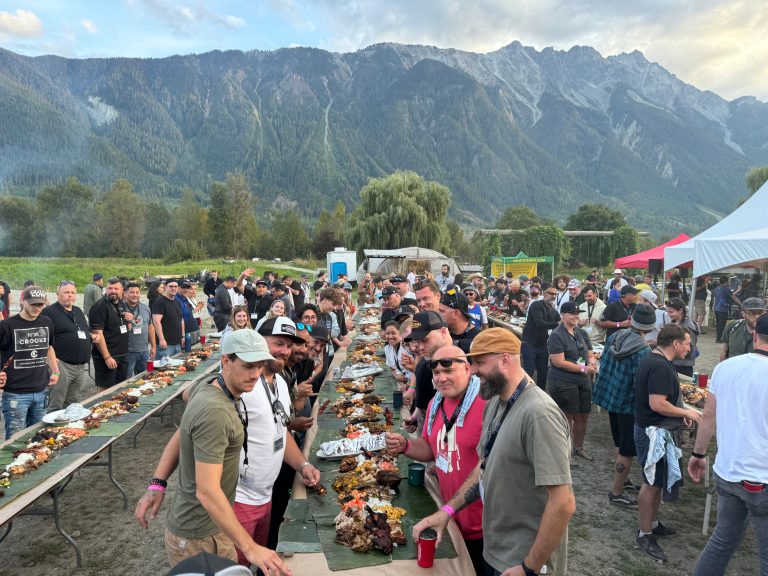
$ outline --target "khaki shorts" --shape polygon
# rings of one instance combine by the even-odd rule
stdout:
[[[237,562],[237,556],[234,545],[231,540],[220,531],[208,537],[202,538],[182,538],[172,533],[166,528],[164,536],[166,552],[171,567],[186,559],[205,551],[228,559]]]
[[[706,311],[706,301],[704,300],[698,300],[698,299],[694,301],[694,310],[696,315],[698,316],[705,315]]]

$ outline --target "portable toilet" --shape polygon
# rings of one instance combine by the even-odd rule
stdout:
[[[328,279],[330,283],[335,283],[339,273],[348,276],[350,282],[354,283],[357,270],[357,260],[356,251],[348,250],[344,247],[336,247],[333,251],[327,252],[327,261]]]

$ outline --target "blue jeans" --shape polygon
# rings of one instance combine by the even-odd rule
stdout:
[[[718,495],[717,506],[717,523],[713,533],[699,557],[694,570],[694,576],[717,576],[724,575],[730,559],[741,543],[745,533],[748,520],[751,520],[758,545],[761,576],[768,576],[768,488],[764,488],[762,492],[753,493],[745,490],[740,483],[725,481],[714,473],[714,483]]]
[[[132,376],[140,373],[146,371],[147,365],[149,358],[149,350],[145,350],[141,352],[129,352],[126,357],[127,369],[126,377],[130,378]]]
[[[17,432],[41,421],[46,412],[48,400],[47,389],[39,392],[18,394],[6,391],[2,394],[2,407],[5,424],[5,437],[7,439]]]
[[[531,378],[536,371],[536,383],[542,390],[546,390],[546,386],[548,369],[549,354],[546,346],[541,347],[523,342],[521,349],[523,368]]]
[[[167,348],[163,349],[158,345],[156,355],[156,359],[160,359],[164,357],[172,356],[181,352],[181,344],[168,344]]]

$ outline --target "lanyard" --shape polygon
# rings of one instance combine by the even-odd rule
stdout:
[[[67,317],[72,321],[77,331],[81,331],[82,330],[78,324],[77,321],[76,316],[74,312],[74,307],[69,311],[65,308],[59,304]]]
[[[279,391],[277,387],[275,387],[275,398],[273,401],[270,387],[262,373],[260,378],[264,388],[272,410],[274,423],[278,424],[278,415],[283,426],[287,428],[288,426],[289,419],[279,398]]]
[[[440,408],[443,419],[445,426],[445,434],[443,438],[443,444],[446,445],[448,444],[448,434],[455,424],[459,414],[462,408],[466,393],[465,393],[457,405],[450,419],[448,418],[444,408],[445,398],[441,399]]]
[[[237,414],[242,424],[244,436],[243,437],[244,465],[248,466],[248,412],[242,399],[236,400],[234,396],[227,386],[221,374],[217,375],[217,381],[222,390],[234,405]],[[239,405],[242,405],[243,412],[241,413],[239,409]]]
[[[594,311],[595,305],[596,304],[588,305],[590,304],[587,305],[588,311],[588,318],[591,319]]]
[[[512,396],[508,401],[505,409],[497,425],[490,433],[484,446],[483,461],[481,465],[481,470],[485,470],[486,463],[489,456],[494,445],[501,427],[506,417],[528,383],[528,378],[526,375],[518,385]]]
[[[752,352],[753,353],[765,356],[768,356],[768,351],[760,349],[753,349]]]

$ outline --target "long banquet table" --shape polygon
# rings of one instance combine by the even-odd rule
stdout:
[[[113,447],[116,441],[131,433],[138,434],[149,418],[161,414],[187,388],[218,368],[220,355],[217,351],[209,359],[201,362],[196,370],[177,376],[170,385],[148,396],[142,396],[137,406],[128,413],[113,418],[88,432],[86,436],[55,452],[51,459],[20,477],[11,479],[11,485],[5,489],[5,496],[0,498],[0,545],[10,532],[15,518],[24,515],[51,516],[59,533],[75,550],[77,568],[81,568],[82,562],[80,548],[72,536],[62,528],[59,497],[78,471],[86,467],[95,466],[107,467],[110,480],[119,492],[123,501],[123,510],[127,509],[128,501],[127,495],[113,474]],[[0,445],[0,467],[4,467],[13,460],[13,451],[24,448],[37,431],[50,425],[38,423],[17,433]],[[86,407],[110,398],[120,391],[133,387],[135,382],[148,374],[142,373],[81,402]],[[34,506],[46,494],[51,497],[52,507]]]
[[[294,574],[311,574],[315,576],[326,576],[340,570],[345,576],[403,576],[433,574],[452,576],[464,576],[475,573],[457,525],[452,521],[438,551],[433,567],[428,570],[417,566],[411,534],[412,525],[433,512],[442,504],[436,478],[427,473],[424,487],[414,487],[407,483],[407,463],[412,461],[401,456],[398,463],[403,478],[392,504],[407,509],[403,524],[408,544],[394,551],[391,559],[375,549],[361,555],[334,542],[333,519],[340,510],[331,483],[338,474],[338,461],[323,461],[316,454],[322,442],[339,438],[338,430],[344,426],[344,420],[338,419],[330,408],[322,415],[318,414],[320,406],[327,400],[333,401],[339,397],[333,379],[334,368],[349,365],[345,348],[336,352],[312,414],[316,422],[306,435],[303,451],[308,460],[321,469],[323,485],[329,490],[325,498],[309,493],[298,475],[295,482],[285,521],[281,528],[278,549],[286,558],[286,562]],[[392,393],[396,384],[382,358],[379,363],[385,371],[375,379],[376,387],[375,393],[384,396],[384,406],[392,404]],[[334,550],[333,546],[348,551],[348,563],[330,561],[323,550]],[[400,428],[403,415],[395,414],[393,431],[404,433]],[[355,565],[363,558],[369,565]]]

